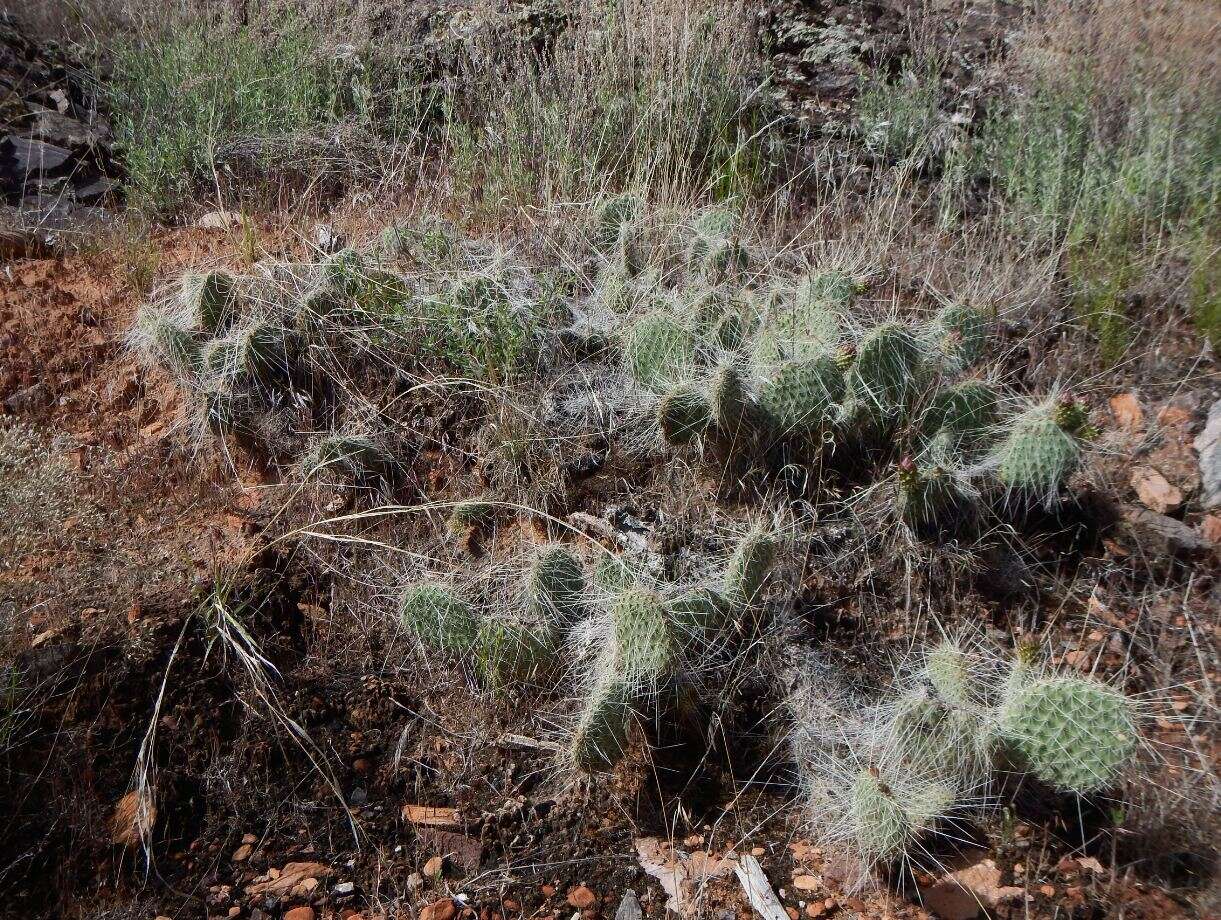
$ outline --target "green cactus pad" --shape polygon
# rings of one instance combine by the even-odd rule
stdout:
[[[595,584],[600,590],[609,594],[617,594],[627,590],[639,582],[638,567],[619,556],[604,552],[598,554],[594,569],[593,578]]]
[[[601,772],[611,769],[624,755],[632,712],[630,687],[620,681],[606,677],[597,684],[583,705],[577,726],[569,743],[569,755],[577,768],[585,772]]]
[[[448,654],[465,654],[474,649],[479,632],[479,623],[469,605],[454,593],[437,585],[419,584],[408,588],[400,602],[400,620],[419,641]]]
[[[986,350],[990,324],[988,317],[979,309],[965,305],[948,305],[938,312],[932,323],[932,329],[947,369],[954,372],[962,371],[976,364],[983,356]]]
[[[655,680],[668,672],[676,660],[678,652],[673,626],[667,617],[665,608],[659,596],[645,589],[633,587],[621,593],[614,601],[610,609],[610,620],[614,632],[617,655],[625,679],[633,682],[641,680]]]
[[[892,322],[878,326],[866,335],[858,347],[855,360],[848,372],[848,391],[874,417],[890,420],[900,416],[918,393],[923,375],[924,357],[919,341],[905,326]]]
[[[237,319],[238,292],[236,279],[227,271],[215,270],[202,273],[189,272],[183,276],[181,287],[181,299],[195,329],[207,335],[215,335],[223,332]]]
[[[641,317],[629,329],[624,348],[625,365],[632,377],[642,386],[660,393],[689,377],[696,360],[696,345],[692,333],[667,313],[658,311]]]
[[[919,534],[951,528],[968,520],[973,512],[973,498],[964,491],[955,477],[948,469],[935,463],[918,466],[913,463],[908,471],[901,470],[899,476],[899,488],[896,499],[900,520]]]
[[[1008,424],[1008,433],[996,450],[994,458],[999,481],[1011,491],[1051,500],[1081,463],[1081,448],[1077,440],[1055,421],[1053,405],[1045,403],[1032,407],[1015,418]]]
[[[857,286],[853,278],[845,272],[834,270],[809,273],[795,285],[794,294],[796,302],[800,304],[817,304],[846,306],[851,301],[857,290]]]
[[[643,203],[639,197],[633,194],[624,193],[610,197],[601,202],[595,211],[591,234],[594,246],[602,253],[612,252],[619,245],[623,231],[636,221],[643,209]]]
[[[679,634],[693,637],[717,632],[732,613],[732,606],[722,594],[711,589],[701,588],[684,593],[668,603],[669,616]]]
[[[749,251],[740,241],[733,239],[725,239],[708,243],[706,250],[699,262],[701,273],[706,280],[717,281],[738,275],[747,270],[750,263]]]
[[[739,543],[729,558],[724,579],[724,595],[728,602],[738,608],[750,607],[758,600],[775,560],[777,549],[776,540],[766,532],[756,529],[747,534]]]
[[[1034,680],[1018,687],[1002,704],[1000,718],[1002,736],[1018,763],[1039,779],[1059,789],[1084,794],[1099,791],[1111,785],[1131,761],[1137,746],[1136,718],[1131,701],[1118,691],[1095,681],[1074,677],[1053,677]]]
[[[870,861],[888,860],[903,855],[914,834],[912,820],[888,784],[884,783],[874,771],[863,770],[857,774],[851,790],[849,818],[855,839],[863,856]]]
[[[326,257],[321,264],[324,284],[346,296],[354,296],[359,292],[369,273],[369,269],[362,254],[354,248],[344,248]]]
[[[704,433],[712,422],[712,408],[707,398],[701,393],[689,387],[679,387],[664,396],[657,405],[657,418],[660,431],[666,443],[676,446],[687,444],[694,438]]]
[[[547,669],[551,663],[555,643],[551,631],[544,627],[500,618],[486,617],[479,625],[473,647],[475,667],[484,683],[493,688],[502,687],[516,680],[526,680]]]
[[[541,618],[562,624],[570,625],[575,622],[584,614],[586,605],[585,594],[586,588],[585,577],[578,559],[567,547],[560,545],[550,545],[539,552],[526,574],[526,591],[529,604]]]
[[[369,482],[378,479],[389,482],[395,478],[397,464],[393,455],[367,437],[333,434],[322,439],[315,449],[312,464],[358,482]]]
[[[775,375],[759,389],[759,402],[771,425],[784,434],[802,435],[817,431],[831,422],[838,403],[844,392],[844,375],[831,356],[822,355],[813,358],[786,362],[780,366]]]
[[[957,644],[948,641],[940,643],[927,653],[924,664],[923,673],[939,697],[951,706],[965,707],[971,705],[974,694],[969,658]]]
[[[148,352],[168,371],[177,379],[188,383],[196,381],[202,369],[201,349],[194,333],[177,317],[158,310],[146,309],[141,310],[137,322],[137,331]]]
[[[490,502],[477,500],[456,503],[452,509],[446,523],[447,530],[454,536],[459,537],[465,536],[473,528],[483,526],[495,518],[496,510],[496,505]]]
[[[820,298],[787,300],[775,292],[767,308],[767,312],[756,334],[754,358],[759,365],[768,366],[792,360],[807,359],[834,352],[842,334],[840,317],[830,302]]]
[[[981,380],[965,380],[938,392],[934,397],[921,422],[923,429],[931,438],[944,432],[952,442],[965,446],[975,443],[986,436],[995,426],[997,419],[998,394],[990,385]]]
[[[726,363],[717,368],[710,383],[708,400],[712,422],[722,434],[731,435],[737,432],[746,420],[748,412],[748,400],[745,383],[740,372],[734,365]]]

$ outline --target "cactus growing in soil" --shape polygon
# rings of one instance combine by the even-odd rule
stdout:
[[[474,649],[479,633],[479,623],[469,604],[452,591],[437,585],[424,583],[411,586],[403,594],[399,607],[401,621],[419,641],[447,654],[466,654]]]
[[[542,619],[565,625],[572,625],[584,614],[586,607],[585,593],[586,587],[585,577],[578,559],[567,547],[558,544],[546,547],[537,554],[526,574],[526,591],[528,606]]]
[[[646,315],[637,320],[628,331],[624,349],[625,364],[630,374],[641,386],[660,393],[689,376],[696,360],[696,344],[692,333],[669,314],[658,311]]]
[[[1082,450],[1078,435],[1086,432],[1087,424],[1081,419],[1082,411],[1071,397],[1045,401],[1029,408],[1009,422],[1007,435],[995,450],[993,459],[1000,482],[1011,492],[1041,498],[1049,504],[1081,462]]]
[[[965,493],[950,470],[935,461],[927,464],[919,464],[910,457],[903,457],[898,466],[898,489],[896,495],[896,504],[900,519],[918,534],[949,528],[964,521],[970,516],[971,508],[970,496]]]
[[[187,272],[182,279],[180,293],[182,303],[195,329],[206,335],[215,335],[223,332],[236,320],[238,295],[236,279],[228,271],[213,270],[206,272]]]
[[[724,578],[723,593],[728,603],[737,608],[746,608],[755,604],[760,597],[775,560],[777,549],[776,539],[763,528],[756,527],[747,533],[736,546],[728,561]]]
[[[989,330],[989,321],[986,315],[977,308],[968,305],[952,304],[941,309],[931,324],[933,336],[945,367],[949,372],[960,372],[972,366],[982,358],[986,349]]]
[[[135,344],[172,374],[177,381],[186,384],[195,382],[202,368],[201,349],[195,334],[179,315],[147,306],[139,312],[132,338]]]
[[[553,634],[549,627],[498,617],[486,616],[479,623],[473,646],[474,665],[485,685],[494,688],[501,688],[516,680],[526,680],[550,667],[555,645]]]
[[[624,591],[612,602],[609,613],[617,659],[624,679],[630,683],[651,682],[663,677],[676,663],[679,652],[678,638],[663,601],[655,592],[639,587],[632,587]]]
[[[840,318],[831,304],[819,297],[799,298],[790,302],[777,298],[773,299],[756,335],[754,353],[755,362],[764,367],[787,361],[811,358],[832,352],[837,348],[842,332]]]
[[[595,247],[604,254],[612,251],[619,245],[624,230],[636,220],[643,206],[643,202],[634,194],[624,193],[606,198],[595,211],[591,235]]]
[[[392,482],[395,478],[398,465],[393,455],[368,437],[342,434],[331,434],[320,440],[313,452],[311,466],[336,472],[345,477],[359,483],[370,483],[375,481]]]
[[[921,421],[922,428],[932,438],[942,434],[956,446],[968,447],[980,441],[995,426],[998,395],[989,384],[981,380],[970,379],[962,381],[938,392],[933,398]]]
[[[660,432],[666,443],[675,446],[680,446],[688,443],[694,438],[704,433],[712,422],[712,407],[704,394],[690,387],[679,387],[666,394],[657,404],[657,419]]]
[[[1100,791],[1111,785],[1132,760],[1137,744],[1137,720],[1132,702],[1118,690],[1087,678],[1054,676],[1009,681],[1000,709],[999,720],[1001,736],[1014,761],[1042,781],[1061,790],[1083,794]]]
[[[496,504],[481,500],[471,500],[457,503],[453,506],[446,523],[447,529],[452,536],[460,538],[464,537],[470,533],[472,529],[486,524],[494,518],[496,511]]]
[[[919,837],[931,830],[937,818],[945,814],[953,804],[955,794],[952,788],[943,784],[932,784],[925,788],[909,789],[896,777],[883,776],[877,768],[866,768],[857,773],[851,788],[847,819],[848,828],[861,856],[869,863],[885,862],[905,856]]]
[[[577,769],[589,773],[605,771],[614,766],[623,757],[632,711],[631,705],[632,689],[611,674],[602,674],[583,704],[576,728],[568,744],[568,755]]]
[[[924,348],[908,328],[896,322],[887,322],[873,329],[860,342],[852,365],[847,374],[849,394],[870,417],[882,421],[893,421],[904,413],[918,393],[923,376],[925,360]]]
[[[746,385],[739,370],[733,364],[725,363],[717,368],[710,383],[708,400],[711,411],[711,419],[721,435],[733,437],[747,420],[749,408]]]
[[[763,412],[774,429],[787,435],[805,435],[819,430],[831,422],[836,404],[844,396],[844,376],[832,357],[824,354],[810,358],[785,362],[759,390],[759,402]]]

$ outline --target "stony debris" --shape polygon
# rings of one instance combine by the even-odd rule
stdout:
[[[1204,507],[1209,510],[1221,507],[1221,398],[1213,403],[1209,411],[1205,428],[1194,441],[1194,446],[1199,458],[1199,466],[1202,488],[1201,500]]]

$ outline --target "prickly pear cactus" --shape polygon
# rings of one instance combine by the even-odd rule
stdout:
[[[633,194],[624,193],[605,199],[596,209],[591,234],[594,245],[603,254],[614,251],[619,244],[624,231],[637,219],[644,205],[639,197]]]
[[[954,791],[947,786],[934,784],[916,791],[905,790],[873,768],[867,768],[857,774],[850,791],[849,824],[860,852],[866,861],[873,863],[889,861],[905,856],[917,838],[931,829],[937,818],[946,813],[954,799]]]
[[[773,536],[761,529],[756,528],[747,534],[737,545],[728,562],[724,579],[724,596],[731,605],[740,608],[752,606],[760,597],[776,557],[777,545]]]
[[[703,277],[713,283],[739,275],[748,269],[750,262],[749,250],[737,239],[722,239],[705,243],[705,252],[699,261],[700,271]]]
[[[362,254],[358,250],[349,247],[340,250],[326,257],[321,264],[322,268],[323,282],[333,290],[349,297],[357,296],[369,273],[369,269]]]
[[[543,619],[565,625],[573,624],[584,614],[586,605],[585,593],[586,589],[585,576],[578,559],[567,547],[560,545],[551,545],[540,551],[527,571],[526,580],[526,592],[529,605]]]
[[[333,472],[359,483],[370,483],[375,481],[392,482],[398,470],[394,456],[371,439],[363,436],[332,434],[322,439],[315,448],[312,466]]]
[[[189,327],[176,316],[157,309],[143,308],[138,316],[135,333],[138,344],[178,380],[187,383],[195,382],[202,368],[201,350],[195,335]]]
[[[838,346],[842,333],[840,317],[833,304],[825,299],[815,297],[788,299],[779,293],[768,303],[767,312],[756,334],[754,356],[756,363],[764,367],[792,360],[807,359],[834,352]]]
[[[665,442],[674,446],[684,445],[705,432],[712,423],[712,407],[704,394],[690,387],[679,387],[666,394],[657,404],[657,417],[659,429]]]
[[[667,615],[664,603],[656,593],[639,587],[633,587],[622,592],[611,605],[610,617],[618,659],[622,668],[623,677],[630,682],[653,681],[665,675],[675,664],[679,650],[674,628]]]
[[[544,626],[525,623],[509,619],[487,616],[480,622],[473,646],[475,668],[485,684],[495,689],[519,680],[528,680],[551,666],[555,643],[551,631]]]
[[[932,327],[935,341],[946,370],[953,372],[959,372],[973,366],[983,357],[986,350],[990,324],[987,316],[980,309],[967,305],[951,304],[941,309],[933,320]]]
[[[919,535],[950,528],[963,523],[970,517],[972,506],[971,498],[960,487],[951,471],[935,462],[925,465],[919,464],[910,457],[903,457],[898,466],[898,489],[896,501],[900,519]]]
[[[1138,733],[1134,709],[1130,700],[1117,690],[1095,681],[1076,677],[1046,677],[1025,682],[1011,691],[1001,705],[1000,726],[1002,736],[1018,764],[1043,781],[1062,790],[1084,794],[1102,790],[1111,785],[1131,762],[1136,749]]]
[[[1057,421],[1057,411],[1055,402],[1044,402],[1028,409],[1009,422],[1007,435],[996,449],[994,460],[999,481],[1012,492],[1020,493],[1051,501],[1081,462],[1082,450],[1078,440]]]
[[[922,428],[931,438],[944,433],[948,440],[959,446],[967,447],[977,443],[992,431],[997,421],[998,396],[995,390],[984,381],[971,379],[962,381],[938,392],[933,398],[929,407],[921,421]]]
[[[732,606],[722,594],[709,588],[699,588],[687,592],[673,599],[669,604],[669,616],[679,633],[687,638],[707,640],[718,632],[732,613]]]
[[[624,348],[625,365],[630,374],[642,387],[661,393],[687,378],[696,362],[696,346],[693,334],[668,313],[658,311],[646,315],[637,320],[628,331]]]
[[[479,623],[469,605],[454,593],[440,586],[429,584],[418,584],[407,589],[400,602],[400,618],[403,624],[421,642],[447,654],[466,654],[474,649],[479,633]]]
[[[821,355],[813,358],[785,362],[759,390],[759,403],[772,428],[782,434],[800,436],[819,431],[833,420],[837,403],[842,399],[845,385],[844,376],[832,357]]]
[[[188,272],[182,279],[180,297],[195,329],[206,335],[215,335],[223,332],[235,321],[237,313],[237,285],[235,277],[222,269],[205,272]]]
[[[472,500],[455,504],[452,509],[446,525],[451,535],[457,537],[466,536],[474,528],[485,525],[495,517],[496,509],[495,504],[480,500]]]
[[[808,304],[817,303],[835,307],[842,307],[850,303],[857,290],[857,285],[853,278],[845,272],[837,270],[831,270],[820,272],[813,272],[806,275],[795,285],[794,294],[797,304]]]
[[[717,368],[710,384],[708,401],[711,411],[711,421],[722,434],[732,437],[741,429],[748,416],[748,398],[745,382],[740,371],[732,363],[725,363]]]
[[[970,706],[975,695],[968,657],[958,645],[952,642],[946,641],[937,645],[927,653],[924,664],[923,673],[940,699],[953,706],[962,707]]]
[[[853,363],[847,374],[849,394],[872,416],[881,421],[892,421],[902,416],[919,391],[924,374],[924,354],[921,344],[908,328],[899,323],[891,322],[876,327],[861,340]]]
[[[599,591],[609,595],[616,595],[627,590],[638,583],[639,579],[636,567],[622,557],[603,552],[599,553],[594,567],[593,580]]]
[[[600,679],[584,702],[576,728],[569,742],[568,753],[575,767],[581,771],[590,773],[608,771],[623,757],[632,711],[631,707],[632,691],[628,685],[610,675],[605,675]]]

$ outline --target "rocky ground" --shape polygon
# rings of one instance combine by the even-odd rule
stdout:
[[[107,122],[68,63],[0,23],[0,189],[5,199],[4,278],[0,285],[0,401],[5,419],[56,433],[47,452],[64,465],[81,498],[29,546],[0,562],[0,614],[13,624],[4,652],[28,678],[0,745],[8,785],[0,795],[0,915],[85,917],[487,920],[688,916],[788,918],[1207,917],[1210,887],[1208,780],[1173,762],[1151,785],[1171,787],[1143,825],[1108,834],[1111,816],[1017,809],[972,832],[944,866],[922,866],[902,885],[861,885],[841,856],[812,842],[793,805],[796,795],[769,712],[747,712],[735,728],[739,741],[692,763],[680,752],[653,764],[643,749],[605,782],[576,782],[556,772],[544,705],[525,691],[497,704],[466,687],[445,662],[404,656],[393,635],[335,587],[349,558],[318,544],[281,538],[285,490],[275,473],[248,457],[196,451],[185,425],[183,398],[164,375],[140,365],[124,338],[151,281],[206,262],[247,268],[248,226],[214,214],[192,226],[159,227],[133,242],[111,217],[122,212]],[[1106,458],[1080,495],[1089,515],[1056,531],[1037,552],[1060,562],[1057,587],[1028,591],[1001,560],[945,605],[951,618],[1005,636],[1043,616],[1053,623],[1056,663],[1085,672],[1122,673],[1136,689],[1168,688],[1173,710],[1193,717],[1153,727],[1158,742],[1214,761],[1217,743],[1205,687],[1216,683],[1221,537],[1221,405],[1215,373],[1183,372],[1187,386],[1167,386],[1168,371],[1198,366],[1198,342],[1169,338],[1154,362],[1108,380],[1093,406]],[[761,10],[787,108],[832,137],[849,109],[861,66],[904,59],[906,5],[783,3]],[[850,661],[910,644],[901,579],[868,572],[846,590],[831,573],[803,570],[796,594],[803,628]],[[627,466],[604,468],[605,448],[583,444],[570,522],[605,539],[667,539]],[[1014,10],[1006,3],[972,5],[963,29],[939,37],[954,52],[946,83],[947,112],[972,118]],[[462,485],[464,420],[424,398],[413,416],[423,442],[411,474],[442,497]],[[278,678],[264,685],[216,635],[202,603],[222,588]],[[254,220],[263,251],[285,255],[305,249],[302,227],[272,216]],[[357,202],[331,219],[337,233],[359,240],[376,231]],[[155,814],[130,791],[140,768],[157,773]],[[1037,346],[1064,355],[1075,347],[1060,334]],[[138,838],[144,824],[155,828],[152,861]],[[1177,801],[1199,802],[1191,828]],[[870,603],[857,603],[857,585],[869,584]]]

